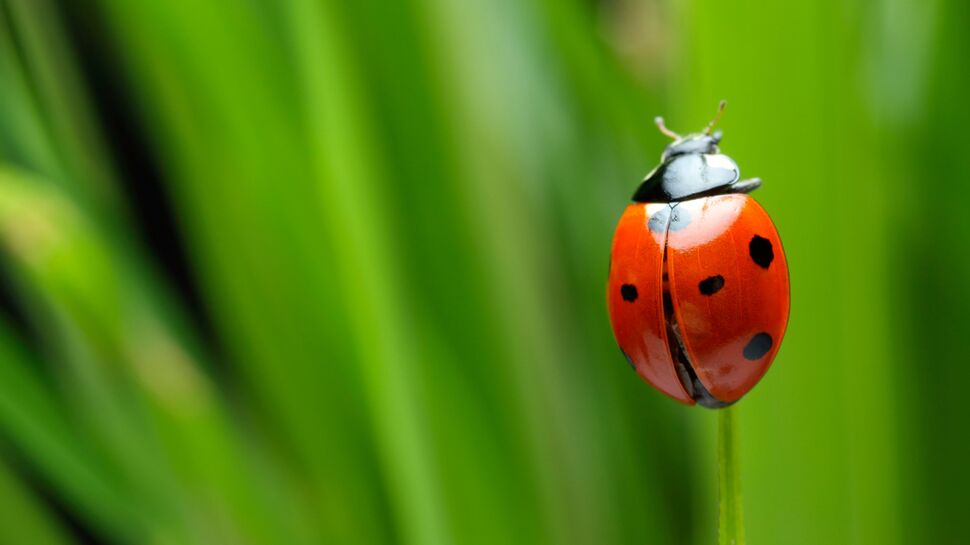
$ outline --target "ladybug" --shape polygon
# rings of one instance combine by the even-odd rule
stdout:
[[[641,183],[619,221],[612,244],[607,301],[614,336],[626,359],[642,378],[664,394],[686,404],[718,409],[735,403],[759,381],[772,363],[786,330],[790,304],[788,267],[777,230],[765,210],[748,194],[762,185],[759,178],[741,180],[737,163],[718,149],[723,131],[712,132],[726,104],[722,101],[716,117],[702,132],[681,137],[665,127],[662,118],[655,119],[661,132],[675,140],[662,153],[661,162]]]

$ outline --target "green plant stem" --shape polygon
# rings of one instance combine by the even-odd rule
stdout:
[[[745,541],[744,534],[742,504],[735,431],[734,408],[728,407],[719,411],[718,441],[717,450],[719,482],[719,545],[744,545]]]

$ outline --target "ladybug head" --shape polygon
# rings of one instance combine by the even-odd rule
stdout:
[[[717,131],[712,134],[700,133],[692,134],[677,138],[677,140],[666,147],[662,155],[662,162],[676,156],[688,154],[714,154],[719,153],[718,144],[722,137],[722,131]]]
[[[718,153],[718,145],[723,135],[722,131],[711,132],[719,120],[726,105],[726,101],[722,100],[719,105],[718,111],[715,117],[705,128],[702,132],[682,136],[668,129],[664,124],[663,118],[658,116],[655,121],[661,133],[675,140],[667,146],[662,155],[662,161],[680,155],[697,153],[702,154]]]

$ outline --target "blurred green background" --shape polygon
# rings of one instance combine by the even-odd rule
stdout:
[[[667,142],[650,122],[659,113],[679,132],[701,129],[726,97],[723,150],[766,184],[755,195],[777,221],[791,269],[793,306],[788,335],[771,372],[738,406],[746,528],[749,544],[965,544],[966,491],[970,488],[970,425],[963,391],[970,374],[964,343],[970,332],[970,217],[961,203],[970,179],[966,132],[970,122],[970,5],[963,0],[769,1],[537,0],[0,0],[0,543],[23,544],[707,544],[716,541],[715,412],[680,406],[656,393],[630,372],[611,336],[603,296],[611,230],[636,186]]]

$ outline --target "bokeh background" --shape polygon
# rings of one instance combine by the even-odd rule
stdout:
[[[970,110],[970,4],[962,0],[759,1],[671,0],[1,0],[0,25],[0,544],[709,544],[716,540],[715,412],[680,406],[656,393],[630,372],[610,334],[603,294],[612,228],[637,184],[667,142],[651,124],[658,113],[678,132],[701,129],[726,97],[723,150],[766,184],[755,194],[779,226],[791,269],[793,306],[788,335],[771,372],[738,406],[746,532],[749,544],[941,544],[966,542],[966,492],[970,487],[970,426],[964,393],[970,376],[970,216],[966,212]]]

